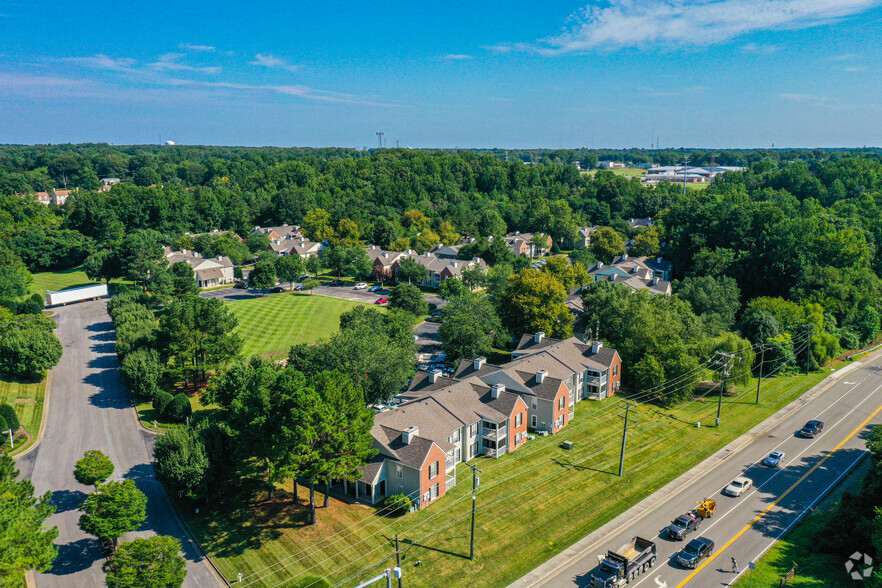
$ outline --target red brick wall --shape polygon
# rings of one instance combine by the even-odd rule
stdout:
[[[421,500],[424,495],[428,492],[435,483],[439,483],[439,491],[438,498],[444,496],[446,489],[446,454],[436,444],[431,449],[420,473]],[[429,478],[431,463],[438,461],[438,475],[434,478]]]
[[[608,395],[612,396],[619,390],[622,373],[622,368],[621,359],[617,353],[612,364],[609,368],[608,377]],[[613,375],[614,371],[616,375]]]
[[[520,444],[516,444],[516,439],[519,433],[526,433],[528,425],[528,408],[525,402],[518,396],[517,400],[509,419],[509,451],[513,451],[523,445],[523,435],[520,436],[521,440]],[[521,414],[522,424],[518,427],[515,426],[516,419],[518,414]]]
[[[553,422],[556,422],[559,417],[563,415],[563,427],[568,423],[569,403],[569,392],[565,384],[562,382],[554,400],[553,413]],[[561,398],[564,398],[563,409],[559,408]],[[555,429],[556,433],[559,429]]]

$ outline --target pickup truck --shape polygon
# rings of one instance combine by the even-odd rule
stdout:
[[[681,541],[685,539],[686,535],[694,531],[698,530],[701,520],[699,517],[690,513],[676,517],[666,529],[668,536],[672,539]]]
[[[592,576],[590,584],[591,588],[621,588],[654,565],[657,551],[656,545],[653,541],[639,537],[636,537],[615,551],[609,550],[606,556]]]

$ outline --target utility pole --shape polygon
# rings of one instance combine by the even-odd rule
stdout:
[[[760,396],[760,388],[763,375],[764,359],[764,354],[767,346],[764,342],[761,347],[761,360],[759,368],[758,380],[757,384],[756,399],[755,403],[758,404]]]
[[[720,372],[721,376],[719,390],[718,408],[715,423],[719,427],[720,421],[723,392],[726,378],[730,375],[730,371],[735,358],[734,354],[718,351],[717,350],[715,364],[721,367]]]
[[[626,409],[624,414],[619,414],[619,418],[623,418],[624,425],[620,457],[619,474],[618,472],[619,477],[623,477],[623,472],[627,437],[629,426],[632,422],[635,426],[637,424],[637,420],[630,417],[630,413],[631,401],[625,401]]]
[[[396,565],[400,570],[401,565],[399,543],[399,536],[396,532],[395,540],[396,552]],[[398,588],[402,588],[402,581],[400,573],[397,579]]]
[[[383,138],[384,134],[381,130],[380,132],[376,132],[376,134],[378,138],[378,145],[379,149],[383,149],[384,145]]]
[[[686,176],[688,172],[688,158],[687,156],[684,160],[683,186],[683,193],[685,196],[686,192],[686,183],[687,179]]]
[[[805,332],[807,336],[806,343],[806,351],[807,355],[806,362],[806,375],[810,374],[809,373],[811,362],[811,338],[813,335],[814,325],[810,324],[806,324],[802,326],[805,328]]]
[[[472,464],[466,463],[466,465],[472,469],[473,475],[472,511],[471,516],[470,547],[470,552],[469,559],[474,561],[475,537],[476,500],[477,489],[481,479],[476,475],[482,471]]]

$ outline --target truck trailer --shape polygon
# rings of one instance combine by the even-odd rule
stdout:
[[[95,299],[108,296],[108,289],[106,284],[97,284],[87,286],[46,293],[46,306],[56,306],[76,302]]]
[[[654,565],[656,558],[656,545],[653,541],[639,537],[635,537],[616,551],[609,551],[592,576],[590,587],[595,588],[621,588]]]

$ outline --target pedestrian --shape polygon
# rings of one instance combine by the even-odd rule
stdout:
[[[732,567],[732,572],[738,574],[739,570],[738,565],[736,560],[733,556],[731,559]]]

